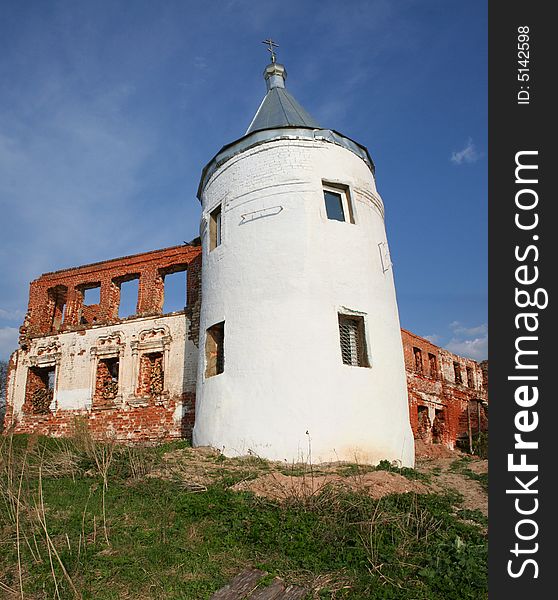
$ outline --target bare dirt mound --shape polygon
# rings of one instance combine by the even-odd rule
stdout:
[[[456,491],[463,497],[461,508],[480,511],[483,515],[488,516],[488,501],[486,491],[477,479],[488,471],[488,461],[474,458],[438,445],[427,446],[419,441],[417,445],[416,478],[409,476],[409,470],[378,470],[367,465],[349,465],[345,463],[335,463],[315,465],[304,464],[287,466],[283,463],[275,463],[251,456],[236,458],[226,458],[217,451],[206,448],[188,448],[167,452],[159,465],[155,466],[148,476],[182,482],[186,488],[197,492],[214,483],[223,483],[235,491],[249,491],[259,496],[281,501],[299,498],[308,498],[330,488],[337,488],[349,491],[362,491],[374,498],[380,498],[389,494],[411,492],[423,494]]]
[[[488,461],[471,457],[459,452],[453,452],[450,457],[436,458],[421,458],[417,460],[416,469],[430,478],[429,486],[433,492],[442,493],[451,490],[458,492],[463,498],[462,507],[471,510],[479,510],[483,515],[488,516],[488,496],[482,485],[476,480],[471,477],[471,473],[480,475],[488,472]],[[457,467],[464,459],[466,462]]]
[[[410,492],[423,493],[428,493],[428,486],[418,481],[413,481],[395,473],[384,471],[375,471],[360,475],[350,476],[342,476],[337,474],[293,476],[277,472],[269,473],[251,480],[239,482],[230,488],[236,491],[250,491],[257,495],[280,500],[285,500],[291,498],[305,498],[319,493],[329,486],[354,491],[363,491],[372,497],[379,498],[389,494]]]
[[[455,458],[456,454],[456,451],[450,449],[440,444],[426,444],[422,439],[417,439],[415,442],[415,453],[417,460],[423,458]]]

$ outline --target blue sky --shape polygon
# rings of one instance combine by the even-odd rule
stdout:
[[[378,188],[383,198],[402,326],[458,353],[482,360],[487,352],[487,1],[430,0],[184,1],[4,1],[0,5],[0,359],[17,346],[17,331],[27,307],[28,282],[45,272],[177,244],[197,236],[200,208],[195,196],[201,169],[221,146],[243,135],[266,90],[262,74],[269,55],[261,41],[270,36],[279,43],[278,60],[287,66],[289,91],[325,127],[335,129],[367,146],[375,162]]]

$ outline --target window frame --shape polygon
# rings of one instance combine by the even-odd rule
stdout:
[[[322,196],[323,206],[325,213],[326,220],[355,224],[355,211],[349,186],[337,183],[333,183],[322,179]],[[341,199],[341,206],[344,218],[342,221],[328,216],[326,198],[325,193],[327,192],[338,195]]]
[[[223,241],[222,230],[223,219],[222,216],[222,204],[220,203],[209,212],[208,221],[209,219],[209,252],[210,252],[221,246]]]
[[[366,321],[364,315],[344,312],[339,311],[337,314],[338,318],[338,325],[339,347],[343,366],[344,365],[353,367],[368,368],[372,367],[369,353],[369,345],[367,339],[367,332]],[[355,342],[356,348],[356,357],[352,355],[351,351],[350,363],[345,360],[343,340],[342,339],[343,331],[342,333],[343,321],[351,321],[356,324],[356,338]]]
[[[224,320],[214,324],[206,329],[205,335],[204,354],[205,358],[204,379],[208,379],[224,373],[225,369],[225,321]],[[210,353],[215,353],[215,356],[210,357]]]

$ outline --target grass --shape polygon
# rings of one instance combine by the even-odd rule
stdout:
[[[385,471],[398,474],[410,480],[418,480],[426,482],[430,481],[429,475],[418,471],[412,468],[395,466],[390,461],[384,460],[375,466],[357,463],[345,463],[338,466],[335,471],[338,475],[345,477],[359,477],[371,472],[380,471]],[[287,476],[298,477],[302,477],[317,476],[327,474],[327,472],[321,470],[317,467],[299,463],[282,468],[280,472]]]
[[[477,473],[468,468],[468,466],[472,459],[469,457],[465,456],[453,462],[450,466],[449,470],[455,473],[459,473],[469,478],[478,482],[482,487],[484,491],[488,493],[488,472],[481,473]]]
[[[397,494],[375,500],[361,493],[345,493],[328,487],[319,494],[291,498],[282,503],[228,490],[230,474],[216,480],[203,491],[192,493],[178,482],[144,476],[162,461],[163,452],[184,448],[184,442],[151,448],[129,448],[89,441],[7,436],[0,440],[0,591],[14,598],[76,598],[102,600],[152,598],[201,600],[208,597],[244,568],[256,567],[289,581],[302,584],[313,590],[309,598],[428,600],[474,600],[486,598],[486,538],[473,515],[466,515],[471,522],[465,524],[456,513],[460,499],[455,495]],[[255,473],[266,472],[267,466],[254,463]],[[248,471],[251,465],[244,463],[240,472]]]

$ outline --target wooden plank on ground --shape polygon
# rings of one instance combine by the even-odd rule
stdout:
[[[256,588],[259,581],[266,573],[256,569],[250,569],[242,572],[238,575],[228,584],[216,592],[211,596],[210,600],[241,600],[247,596]]]
[[[278,600],[284,598],[285,588],[283,581],[279,578],[275,578],[269,586],[265,587],[259,588],[250,596],[250,600]]]
[[[302,600],[308,595],[308,591],[304,588],[294,585],[290,585],[285,589],[285,593],[281,598],[281,600]]]

